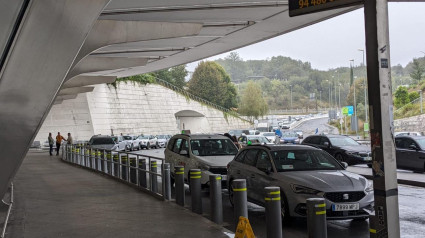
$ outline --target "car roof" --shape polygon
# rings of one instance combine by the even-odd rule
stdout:
[[[191,139],[229,139],[229,138],[223,135],[215,134],[181,134],[178,136],[185,136],[190,138]]]
[[[275,144],[272,144],[268,145],[253,145],[245,147],[242,150],[257,148],[257,149],[260,148],[266,149],[270,151],[290,150],[322,150],[320,149],[312,146],[306,145],[289,145]]]
[[[402,136],[397,136],[396,139],[403,138],[418,139],[425,139],[425,136],[421,136],[407,135],[400,135]]]
[[[107,135],[96,135],[92,136],[92,138],[111,138],[111,136]]]
[[[340,138],[345,138],[349,136],[345,135],[342,135],[332,134],[318,134],[314,135],[311,135],[307,137],[322,136],[330,138],[328,137],[337,138],[339,137]]]

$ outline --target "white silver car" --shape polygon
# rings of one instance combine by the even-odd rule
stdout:
[[[170,135],[157,135],[156,138],[157,136],[158,146],[161,148],[165,148],[168,144],[168,142],[172,136]]]
[[[152,135],[142,135],[138,137],[140,148],[143,149],[143,148],[148,149],[155,148],[159,148],[158,141],[157,137],[156,137]]]
[[[259,135],[261,135],[267,138],[271,143],[275,143],[276,134],[273,132],[263,132]]]
[[[122,136],[111,136],[112,139],[117,146],[116,150],[119,151],[125,151],[127,148],[127,143]]]
[[[229,188],[232,188],[232,180],[237,179],[246,179],[248,200],[259,205],[264,206],[265,187],[275,186],[280,188],[283,219],[287,220],[291,217],[306,217],[306,198],[325,198],[327,219],[345,219],[366,220],[374,210],[373,186],[365,177],[344,170],[348,165],[344,162],[340,163],[325,151],[314,147],[301,145],[283,145],[259,146],[249,146],[239,151],[235,158],[228,166],[228,174]],[[233,190],[229,189],[230,200],[233,204]]]
[[[140,144],[140,138],[139,140],[138,136],[132,135],[124,135],[123,138],[126,142],[127,149],[131,151],[135,150],[139,150],[141,149]]]
[[[242,135],[239,139],[238,141],[242,148],[247,146],[251,144],[274,144],[268,140],[265,136],[257,135]]]
[[[201,169],[201,181],[202,187],[207,187],[209,183],[209,175],[214,174],[222,174],[222,181],[223,185],[226,185],[227,164],[234,158],[238,151],[235,145],[228,137],[220,135],[215,135],[201,134],[193,135],[179,134],[181,135],[176,135],[171,138],[167,147],[164,152],[165,154],[165,162],[170,164],[172,174],[171,177],[174,178],[174,166],[184,166],[185,178],[187,181],[189,170],[192,169]]]

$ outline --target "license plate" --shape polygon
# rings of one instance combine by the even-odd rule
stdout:
[[[371,161],[373,159],[370,157],[365,157],[364,160],[367,161]]]
[[[332,211],[346,211],[359,210],[359,203],[344,203],[340,204],[332,204]]]

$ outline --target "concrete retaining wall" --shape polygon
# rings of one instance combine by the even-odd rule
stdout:
[[[189,99],[173,91],[159,85],[151,84],[143,86],[120,82],[116,88],[104,84],[96,86],[93,92],[79,95],[76,99],[67,100],[60,104],[53,106],[35,140],[45,142],[49,131],[55,136],[59,130],[65,136],[67,132],[71,132],[75,140],[87,140],[94,134],[152,134],[176,134],[183,129],[190,130],[194,133],[224,133],[231,129],[253,127],[249,123],[231,116],[227,116],[222,112]]]
[[[425,132],[425,114],[421,114],[423,115],[414,116],[412,117],[395,120],[394,121],[394,125],[395,131],[414,131]]]

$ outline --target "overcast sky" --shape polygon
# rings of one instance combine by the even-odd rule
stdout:
[[[354,58],[356,66],[362,62],[362,52],[357,49],[365,49],[364,24],[363,8],[313,25],[281,36],[236,50],[244,60],[255,59],[265,59],[280,55],[288,56],[294,59],[310,62],[313,68],[324,70],[341,66],[349,66],[349,60]],[[425,50],[425,2],[421,3],[389,3],[390,32],[391,58],[391,65],[395,65],[400,64],[404,66],[415,57],[423,57]],[[312,35],[320,35],[324,40],[318,48],[317,41],[311,40]],[[226,53],[207,59],[212,60],[225,57],[230,53]],[[188,70],[192,72],[198,63],[196,62],[188,65]]]

